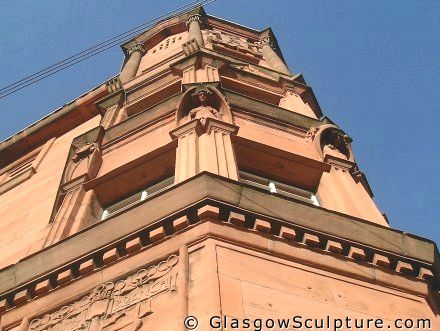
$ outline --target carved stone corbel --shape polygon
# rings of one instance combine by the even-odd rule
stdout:
[[[182,44],[182,47],[185,55],[188,56],[200,50],[200,47],[196,39],[194,38],[193,38]]]
[[[120,89],[96,102],[95,103],[96,107],[101,111],[102,116],[100,125],[106,129],[111,127],[121,122],[127,118],[127,113],[125,108],[123,104],[124,102],[124,90]]]

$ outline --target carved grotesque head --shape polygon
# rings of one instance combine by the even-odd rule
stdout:
[[[323,140],[324,145],[329,147],[334,150],[337,150],[348,158],[350,153],[348,147],[350,142],[350,138],[347,135],[340,131],[336,130],[328,130],[326,134],[324,135]]]
[[[207,87],[203,86],[201,86],[196,89],[192,95],[194,101],[197,105],[204,106],[208,105],[210,97],[210,96],[212,93]]]
[[[207,104],[208,97],[208,93],[204,91],[200,91],[202,92],[199,92],[197,96],[199,101],[201,105],[203,105]]]

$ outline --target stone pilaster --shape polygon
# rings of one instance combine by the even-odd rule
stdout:
[[[173,139],[178,139],[178,145],[176,154],[175,183],[178,183],[195,175],[198,171],[198,136],[202,133],[203,128],[199,120],[193,120],[181,126],[170,132]]]
[[[202,19],[200,14],[193,14],[188,17],[188,18],[185,23],[188,29],[189,33],[188,39],[189,41],[193,39],[195,39],[198,45],[200,46],[204,46],[204,43],[202,34],[201,29]]]
[[[318,191],[323,207],[338,211],[347,214],[367,220],[385,226],[389,225],[362,184],[356,181],[352,174],[355,163],[332,155],[326,154],[323,162],[331,164],[331,169],[329,173],[323,173]]]
[[[231,140],[231,134],[236,134],[238,130],[237,126],[221,121],[209,118],[207,121],[206,126],[206,133],[200,137],[200,156],[199,161],[200,171],[207,171],[236,180],[238,180],[238,170]]]
[[[273,43],[271,39],[271,37],[267,36],[268,37],[264,37],[261,41],[262,45],[262,53],[267,62],[269,63],[272,68],[273,69],[287,75],[291,75],[290,71],[284,62],[281,58],[275,51],[273,48]]]
[[[141,61],[141,59],[145,51],[142,44],[133,44],[128,51],[128,57],[129,57],[125,65],[120,74],[120,80],[123,84],[124,83],[135,77]]]
[[[178,146],[176,156],[175,182],[178,183],[187,179],[201,172],[206,171],[220,175],[231,179],[238,180],[238,173],[236,159],[233,149],[231,138],[231,134],[235,134],[239,131],[237,126],[209,117],[204,125],[197,119],[184,124],[170,132],[173,139],[178,139]]]

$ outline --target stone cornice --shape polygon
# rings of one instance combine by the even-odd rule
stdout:
[[[255,29],[233,22],[224,19],[211,15],[206,15],[206,23],[211,27],[218,28],[223,30],[227,27],[232,29],[237,34],[247,38],[253,39],[256,41],[259,37],[261,32]]]
[[[267,119],[282,122],[306,129],[308,129],[313,126],[322,125],[321,121],[295,112],[289,111],[285,109],[250,97],[227,89],[223,89],[225,93],[226,98],[230,104],[232,109],[244,110]]]
[[[0,168],[32,150],[42,145],[50,139],[61,135],[78,126],[88,120],[99,114],[99,110],[95,106],[94,102],[109,94],[104,83],[82,95],[70,103],[60,108],[28,127],[0,143]]]
[[[188,18],[192,16],[195,17],[196,15],[201,16],[207,15],[202,7],[198,7],[188,13],[183,13],[179,15],[170,17],[167,19],[157,22],[154,26],[143,32],[142,32],[127,42],[121,45],[121,47],[126,55],[131,46],[138,43],[143,43],[147,49],[151,47],[151,43],[154,39],[157,42],[158,37],[163,34],[162,38],[169,35],[169,31],[166,30],[172,30],[172,33],[179,33],[187,30],[185,24]]]
[[[11,266],[0,271],[0,276],[3,280],[0,286],[4,308],[21,302],[22,295],[29,299],[35,296],[35,290],[45,282],[49,284],[47,289],[59,286],[59,281],[68,276],[70,281],[82,276],[87,266],[92,265],[93,269],[105,265],[106,261],[113,262],[127,253],[127,249],[136,241],[141,249],[161,240],[172,239],[174,233],[209,216],[232,225],[250,229],[311,248],[321,250],[326,254],[336,254],[362,265],[366,264],[414,279],[429,279],[433,275],[439,275],[438,252],[435,243],[412,235],[294,200],[285,198],[208,173],[203,173],[174,186],[158,195],[116,215],[103,222],[97,223]],[[434,283],[438,285],[439,281],[436,277]],[[113,231],[116,227],[121,231]]]

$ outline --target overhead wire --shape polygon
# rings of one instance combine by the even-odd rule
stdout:
[[[52,65],[22,79],[0,89],[0,99],[1,99],[22,89],[65,69],[118,45],[122,42],[127,40],[135,36],[152,25],[168,17],[178,15],[187,12],[200,6],[204,6],[215,1],[216,0],[194,0],[186,4],[135,27],[88,48]]]

